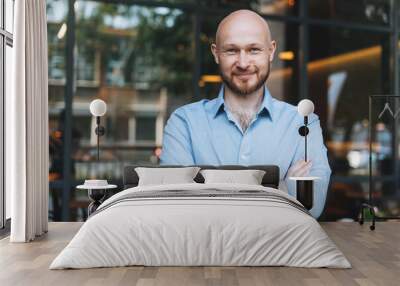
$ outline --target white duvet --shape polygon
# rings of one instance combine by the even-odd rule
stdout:
[[[231,184],[194,184],[189,184],[137,187],[125,190],[106,200],[99,208],[99,212],[88,219],[72,240],[50,265],[50,269],[108,267],[133,265],[160,266],[278,266],[351,268],[350,264],[342,253],[330,239],[313,217],[293,206],[278,201],[259,198],[233,197],[185,197],[136,199],[117,201],[122,198],[138,192],[154,191],[185,190],[204,192],[208,190],[218,191],[261,190],[290,200],[299,204],[296,200],[279,190],[260,186]]]

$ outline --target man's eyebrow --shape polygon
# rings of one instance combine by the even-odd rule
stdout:
[[[224,44],[220,47],[224,49],[229,48],[237,48],[238,46],[234,44],[230,43],[226,44]]]
[[[226,44],[224,44],[220,47],[223,49],[234,48],[241,48],[238,45],[230,43]],[[252,47],[262,47],[266,46],[261,43],[252,43],[247,45],[246,44],[245,48]]]
[[[251,47],[256,46],[260,47],[258,46],[265,46],[261,43],[252,43],[248,45],[247,46]]]

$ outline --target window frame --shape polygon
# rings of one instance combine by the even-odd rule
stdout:
[[[0,235],[8,233],[10,228],[10,219],[7,219],[6,214],[6,200],[5,177],[5,125],[5,100],[6,83],[5,79],[6,69],[6,62],[5,60],[8,55],[6,55],[6,50],[7,46],[13,49],[13,34],[6,30],[6,17],[5,12],[6,4],[6,0],[0,0],[0,11],[1,15],[0,26],[0,63],[2,63],[0,67],[0,137]],[[15,0],[9,0],[7,1],[11,1],[13,6],[15,5]]]

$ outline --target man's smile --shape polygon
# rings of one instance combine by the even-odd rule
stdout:
[[[235,74],[233,75],[241,80],[246,80],[250,79],[254,74],[255,76],[255,72],[251,72],[253,73],[247,73]]]

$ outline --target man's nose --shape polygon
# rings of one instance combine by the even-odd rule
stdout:
[[[249,67],[250,63],[249,58],[247,54],[244,50],[241,50],[239,55],[238,62],[237,64],[239,68],[243,69],[247,69]]]

